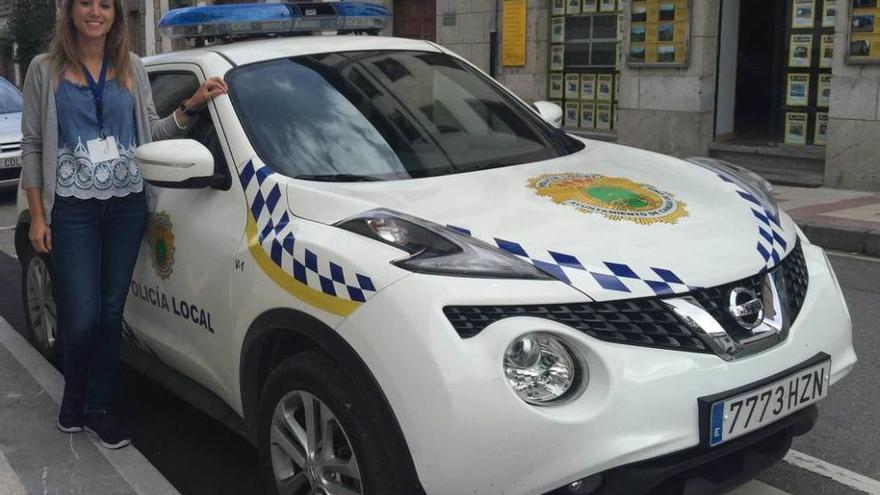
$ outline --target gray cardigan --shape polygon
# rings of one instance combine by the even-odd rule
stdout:
[[[21,187],[25,189],[34,187],[41,188],[47,225],[51,223],[51,212],[55,197],[58,137],[58,125],[55,100],[55,90],[58,81],[56,75],[52,73],[52,64],[47,54],[41,54],[34,58],[29,67],[23,88],[22,135],[22,164]],[[137,55],[131,53],[131,67],[133,76],[135,127],[138,146],[152,141],[182,136],[186,131],[179,128],[171,115],[161,120],[155,110],[148,76],[142,62]]]

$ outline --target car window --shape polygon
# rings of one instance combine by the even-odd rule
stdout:
[[[395,179],[434,176],[554,158],[570,152],[560,141],[560,134],[526,107],[460,60],[441,53],[400,51],[325,53],[258,63],[234,69],[227,78],[235,109],[259,155],[268,165],[287,176],[320,179]]]
[[[187,72],[155,72],[150,74],[151,87],[157,114],[164,118],[171,114],[181,103],[192,95],[198,88],[200,83],[194,74]],[[212,153],[215,163],[215,172],[230,179],[230,173],[221,144],[212,119],[208,111],[205,107],[200,113],[196,121],[192,124],[185,137],[200,142]]]
[[[13,85],[3,78],[0,78],[0,114],[13,113],[22,111],[22,95]]]

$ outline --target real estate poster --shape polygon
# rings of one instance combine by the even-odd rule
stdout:
[[[791,36],[790,42],[789,63],[789,67],[810,67],[810,61],[811,57],[813,36],[811,34],[803,35],[796,34]]]
[[[609,12],[616,11],[616,9],[615,0],[600,0],[600,10],[603,12]]]
[[[551,43],[564,43],[565,39],[565,17],[554,17],[551,22]]]
[[[676,20],[677,13],[676,10],[676,2],[661,2],[659,5],[658,16],[658,20],[661,22],[672,21]]]
[[[786,102],[786,106],[807,106],[809,99],[810,74],[789,74],[787,79]]]
[[[862,13],[863,12],[853,13],[851,29],[852,33],[873,33],[875,29],[875,22],[876,18],[875,13]]]
[[[502,42],[502,65],[507,66],[522,66],[526,65],[526,21],[527,9],[526,0],[505,0],[503,4],[502,21],[503,25]]]
[[[815,0],[793,0],[792,21],[792,28],[811,28],[814,26],[815,10]]]
[[[867,39],[858,39],[850,41],[850,57],[858,57],[868,59],[874,58],[875,59],[880,59],[877,53],[879,51],[875,49],[872,52],[872,41]]]
[[[581,0],[567,0],[566,7],[566,14],[576,14],[581,13]]]
[[[820,74],[817,91],[817,106],[826,108],[830,106],[831,88],[831,84],[832,74]]]
[[[611,103],[600,103],[596,105],[596,128],[606,130],[611,129],[611,125],[612,113],[611,111],[612,107]]]
[[[785,124],[785,143],[794,144],[806,144],[806,138],[808,118],[808,113],[786,113]]]
[[[635,24],[631,26],[630,41],[632,43],[644,43],[646,40],[646,27],[643,25],[637,25]]]
[[[821,38],[820,65],[821,68],[831,68],[833,63],[834,45],[834,35],[823,35]]]
[[[565,99],[578,99],[580,95],[580,74],[565,74]]]
[[[676,47],[673,45],[661,45],[656,47],[656,52],[657,62],[662,63],[674,63],[676,60]]]
[[[595,100],[596,96],[596,78],[595,74],[585,74],[581,76],[581,93],[580,98],[583,100]]]
[[[646,47],[643,45],[631,45],[630,58],[631,63],[646,63]]]
[[[838,5],[837,7],[838,0],[825,0],[823,10],[823,16],[822,27],[835,27]]]
[[[564,45],[552,45],[551,48],[551,54],[550,71],[562,71],[564,68]]]
[[[595,104],[591,103],[581,103],[581,110],[580,127],[585,128],[595,128],[596,125],[595,120]]]
[[[600,101],[612,101],[612,89],[614,77],[612,74],[600,74],[597,78],[597,94],[596,99]]]
[[[647,21],[647,5],[643,2],[635,2],[632,7],[631,22],[634,23],[642,23]]]
[[[592,13],[598,11],[598,0],[584,0],[582,8],[583,12]]]
[[[552,13],[554,16],[563,15],[565,14],[565,4],[566,0],[552,0]]]
[[[578,102],[565,102],[565,111],[564,115],[565,119],[565,126],[570,127],[577,127],[579,124],[579,114],[580,110]]]
[[[827,142],[828,124],[828,113],[816,113],[816,123],[813,141],[815,145],[825,146]]]
[[[562,99],[563,97],[564,76],[560,73],[551,73],[549,77],[550,81],[550,87],[549,96],[551,99],[556,98]]]

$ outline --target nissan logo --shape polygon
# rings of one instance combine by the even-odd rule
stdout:
[[[732,290],[730,294],[729,313],[739,325],[748,330],[752,330],[759,326],[763,321],[764,317],[764,304],[757,296],[754,291],[746,288],[739,287]]]

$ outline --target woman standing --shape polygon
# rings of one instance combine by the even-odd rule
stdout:
[[[147,214],[143,180],[133,159],[136,145],[183,135],[195,110],[214,97],[226,92],[226,84],[218,78],[208,80],[177,110],[164,120],[157,117],[146,72],[137,56],[129,52],[127,30],[121,0],[64,0],[48,54],[37,56],[30,65],[25,81],[22,123],[22,187],[26,192],[31,218],[29,237],[37,253],[52,253],[56,277],[58,319],[62,337],[65,389],[57,426],[63,432],[87,431],[97,436],[106,448],[122,448],[130,443],[128,432],[107,410],[113,396],[124,305],[145,226]]]

